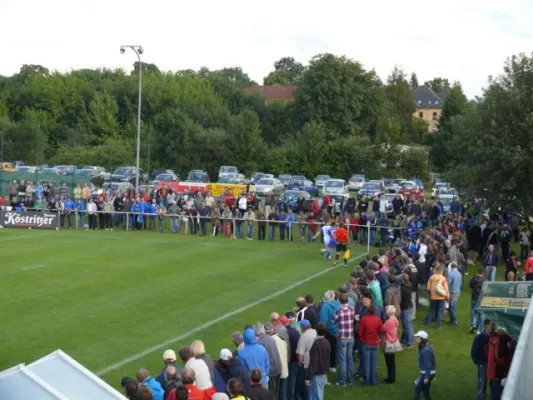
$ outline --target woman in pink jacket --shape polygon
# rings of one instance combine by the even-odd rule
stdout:
[[[382,383],[391,384],[395,382],[395,374],[396,370],[395,357],[395,353],[401,351],[402,348],[398,338],[398,331],[399,323],[395,315],[396,313],[396,306],[390,305],[386,307],[387,320],[383,326],[384,334],[383,342],[384,348],[384,355],[387,368],[387,378],[382,381]]]

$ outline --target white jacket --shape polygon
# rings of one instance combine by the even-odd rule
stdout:
[[[276,343],[277,348],[280,356],[281,364],[281,374],[280,379],[286,379],[288,376],[288,351],[287,344],[284,340],[280,338],[278,334],[275,334],[271,336],[274,340]]]
[[[380,213],[386,213],[388,205],[388,201],[383,195],[380,199],[379,204],[379,209]]]
[[[87,204],[87,210],[88,214],[95,214],[96,210],[97,212],[97,207],[95,203],[93,202]]]

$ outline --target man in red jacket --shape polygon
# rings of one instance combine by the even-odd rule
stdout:
[[[526,281],[533,281],[533,250],[530,254],[530,256],[524,266],[524,275],[526,279]]]
[[[508,376],[513,354],[511,344],[512,340],[505,330],[506,329],[499,327],[497,333],[497,334],[489,339],[488,350],[487,377],[490,381],[491,399],[500,399],[503,392],[502,380]]]
[[[380,318],[376,316],[376,307],[372,304],[367,307],[366,313],[359,323],[358,334],[362,344],[363,356],[364,386],[376,385],[377,381],[377,363],[379,344],[379,337],[380,333],[384,333],[383,324]]]

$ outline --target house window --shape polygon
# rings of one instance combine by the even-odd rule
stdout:
[[[433,114],[432,118],[434,121],[438,120],[438,116],[437,112],[433,112]]]
[[[423,112],[419,112],[419,118],[423,118],[424,115]]]

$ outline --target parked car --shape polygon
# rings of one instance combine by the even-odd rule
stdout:
[[[218,177],[219,179],[226,176],[230,175],[239,174],[237,167],[233,166],[221,166],[220,170],[219,171],[219,175]]]
[[[110,188],[116,193],[125,193],[127,190],[134,189],[133,184],[129,182],[108,182],[103,184],[103,190],[106,191]],[[93,190],[90,197],[94,200],[98,197],[99,192],[100,188]]]
[[[448,189],[448,184],[444,182],[440,182],[435,184],[432,189],[432,197],[434,197],[436,196],[438,191],[444,189]]]
[[[89,169],[97,171],[104,181],[108,181],[109,180],[111,175],[104,167],[98,166],[84,166],[83,169]]]
[[[394,190],[396,193],[400,188],[400,184],[407,180],[400,178],[395,178],[397,179],[393,179],[391,184],[389,188],[389,190]]]
[[[76,169],[77,168],[73,165],[56,165],[54,168],[58,170],[60,175],[73,175]]]
[[[371,181],[363,183],[357,194],[357,198],[360,199],[364,196],[368,198],[372,198],[376,196],[380,196],[383,192],[383,189],[380,183],[380,181]]]
[[[208,183],[209,181],[209,177],[207,173],[203,171],[199,170],[192,170],[189,174],[186,181],[184,182],[191,183]]]
[[[35,166],[20,166],[16,167],[16,172],[27,173],[36,173],[38,170],[39,169]]]
[[[425,188],[424,184],[422,180],[418,178],[412,178],[410,179],[407,180],[414,182],[423,192],[425,189]]]
[[[315,186],[319,189],[323,188],[326,181],[330,179],[330,176],[328,175],[317,175],[315,178]]]
[[[361,187],[366,181],[365,175],[361,174],[353,174],[349,179],[347,187],[349,191],[358,191]]]
[[[422,200],[424,199],[424,191],[413,181],[405,181],[401,184],[400,188],[397,193],[401,194],[405,199],[408,199],[414,196],[415,199]]]
[[[246,176],[244,174],[240,173],[239,175],[238,173],[238,178],[241,184],[247,185],[251,183],[250,179],[246,178]]]
[[[307,192],[314,197],[315,197],[319,194],[318,188],[314,187],[312,182],[308,180],[301,176],[294,176],[290,181],[288,185],[288,190],[296,190],[303,191]]]
[[[393,179],[391,178],[382,178],[381,180],[383,181],[385,186],[385,190],[387,190],[391,187],[393,183]]]
[[[325,182],[325,184],[323,190],[324,195],[337,196],[337,195],[348,196],[348,190],[345,186],[345,181],[341,179],[330,179]]]
[[[172,173],[160,173],[162,174],[157,175],[154,180],[152,180],[151,184],[156,185],[160,182],[162,181],[167,182],[178,182],[179,178],[176,174]]]
[[[165,174],[170,174],[174,176],[178,177],[179,180],[179,175],[174,172],[173,170],[169,169],[156,169],[152,171],[151,178],[152,180],[156,180],[158,175]]]
[[[113,173],[110,178],[111,181],[116,181],[129,182],[135,184],[136,179],[137,171],[136,167],[128,166],[123,166],[125,167],[120,167],[116,169]],[[148,174],[140,168],[138,172],[139,176],[139,184],[148,182]]]
[[[258,181],[254,186],[254,190],[257,195],[265,195],[271,192],[276,195],[282,194],[285,189],[285,185],[278,179],[274,178],[263,178]]]
[[[252,184],[255,184],[263,177],[264,173],[262,172],[253,172],[250,177],[250,180]]]
[[[39,174],[47,174],[58,175],[61,173],[55,168],[44,168],[39,171]]]
[[[292,178],[292,175],[288,174],[279,174],[278,177],[279,180],[287,187],[289,183]]]
[[[287,190],[284,194],[284,199],[288,206],[294,209],[296,208],[296,203],[302,192],[298,190]],[[305,212],[308,212],[312,211],[312,206],[314,199],[309,193],[304,191],[303,193],[305,198],[304,205]],[[300,211],[299,209],[294,211]]]
[[[217,183],[220,184],[240,184],[240,181],[238,177],[234,176],[228,176],[219,178]]]

